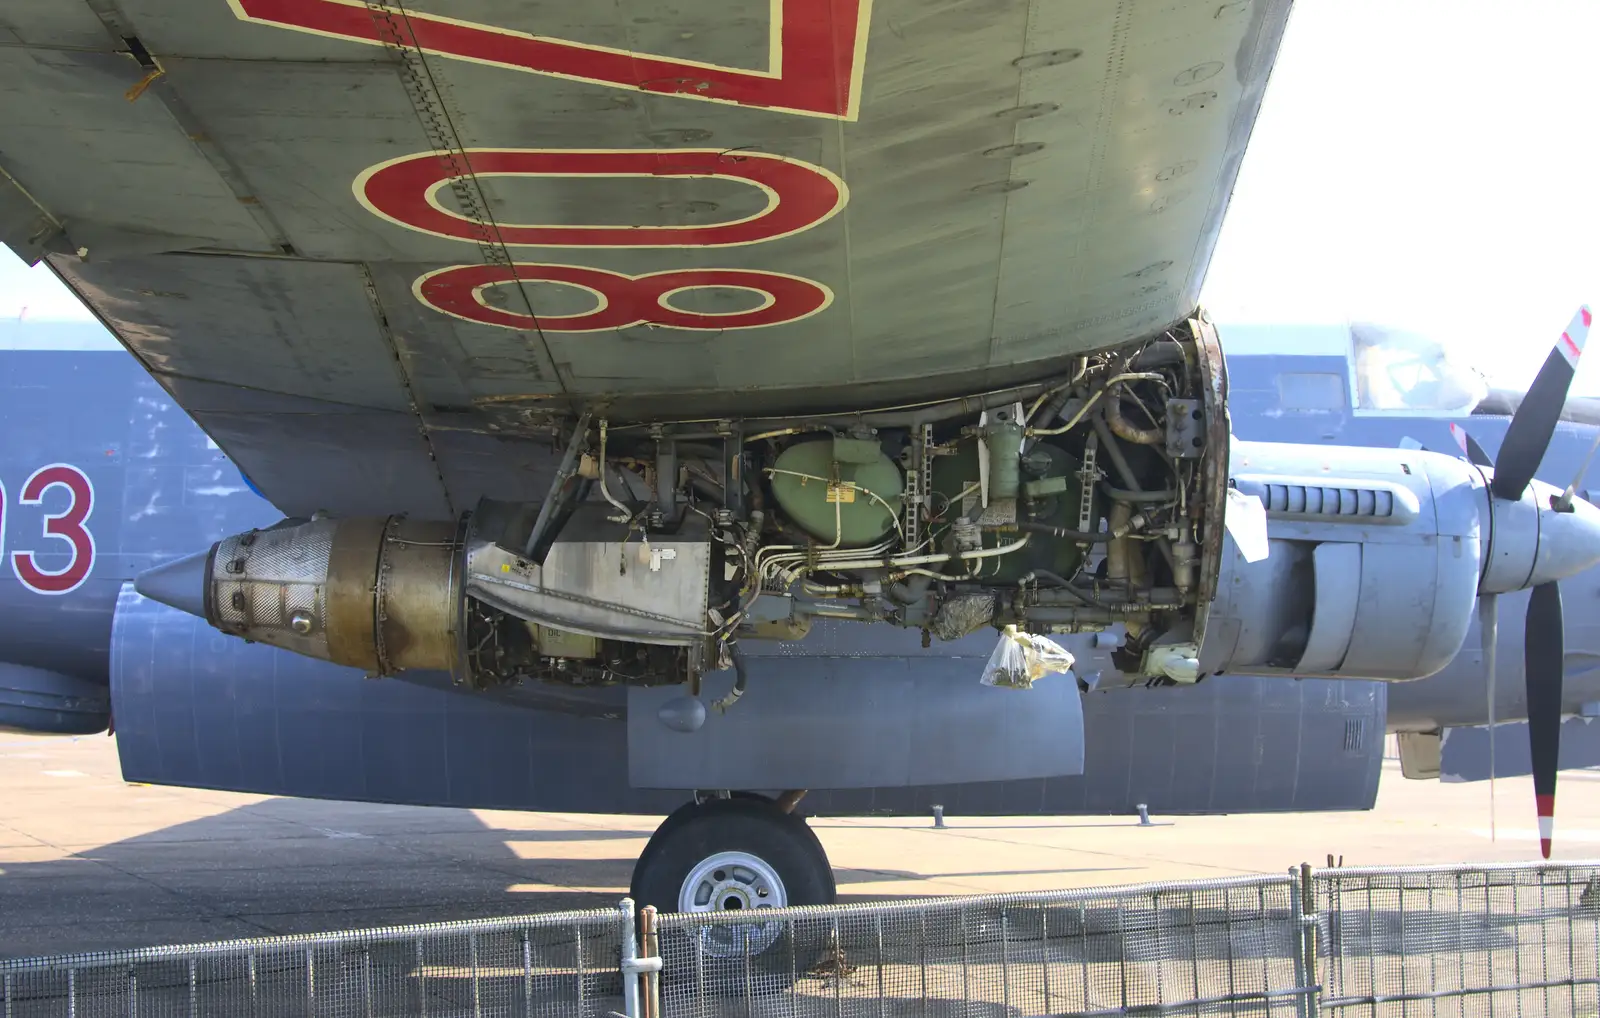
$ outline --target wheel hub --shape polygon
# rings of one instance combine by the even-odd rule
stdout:
[[[678,908],[679,912],[741,912],[787,907],[787,893],[781,878],[773,867],[763,859],[745,852],[730,851],[717,853],[702,860],[685,878],[680,890]],[[710,956],[728,957],[760,953],[772,945],[781,933],[781,923],[726,923],[701,928],[702,949]]]

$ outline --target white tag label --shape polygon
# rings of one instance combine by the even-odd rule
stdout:
[[[1266,510],[1259,496],[1244,493],[1235,488],[1228,488],[1225,512],[1225,526],[1246,562],[1252,563],[1267,559],[1269,551]]]

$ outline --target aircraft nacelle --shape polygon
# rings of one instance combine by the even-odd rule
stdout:
[[[1582,570],[1600,560],[1600,511],[1584,502],[1554,508],[1551,488],[1535,483],[1518,499],[1492,498],[1487,470],[1435,452],[1240,442],[1229,435],[1221,354],[1210,326],[1195,318],[1184,333],[1078,360],[1070,373],[1018,389],[911,407],[782,418],[681,423],[594,419],[585,413],[565,427],[566,449],[546,500],[523,505],[485,500],[458,521],[417,521],[396,517],[294,520],[237,536],[139,577],[142,593],[202,616],[221,631],[379,674],[437,668],[478,689],[529,678],[580,685],[697,683],[702,672],[736,665],[741,639],[801,639],[817,617],[919,628],[930,643],[1010,624],[1037,634],[1121,629],[1117,668],[1132,682],[1189,682],[1225,670],[1387,680],[1425,678],[1452,660],[1470,627],[1478,594],[1516,589]]]
[[[1223,558],[1215,600],[1207,606],[1199,668],[1208,673],[1226,670],[1306,676],[1401,680],[1428,676],[1442,669],[1458,652],[1472,623],[1489,528],[1482,523],[1489,505],[1483,472],[1461,460],[1430,452],[1236,441],[1231,462],[1231,482],[1240,493],[1260,500],[1268,518],[1268,556],[1251,562],[1233,546]],[[1537,519],[1526,533],[1537,539]]]

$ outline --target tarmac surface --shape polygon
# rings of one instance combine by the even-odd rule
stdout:
[[[121,778],[113,739],[102,736],[71,739],[0,734],[0,958],[253,936],[611,906],[626,892],[631,867],[659,818],[489,811],[341,803],[127,784]],[[948,818],[945,830],[933,829],[931,819],[825,819],[812,822],[836,867],[841,901],[1069,888],[1283,871],[1303,861],[1369,865],[1538,860],[1531,783],[1526,777],[1496,782],[1498,838],[1491,841],[1488,785],[1408,781],[1388,762],[1375,809],[1369,812],[1154,818],[1151,827],[1123,817]],[[1563,773],[1558,808],[1555,857],[1567,860],[1600,858],[1600,773]]]

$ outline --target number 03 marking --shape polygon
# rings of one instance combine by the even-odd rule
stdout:
[[[45,515],[43,530],[45,535],[66,541],[73,555],[65,567],[57,571],[47,571],[39,566],[33,551],[17,551],[12,554],[12,567],[19,581],[38,594],[63,595],[77,589],[89,576],[96,554],[94,539],[86,524],[93,510],[94,492],[92,481],[78,468],[68,464],[57,463],[40,468],[27,479],[19,493],[18,504],[40,505],[46,491],[55,486],[66,488],[71,499],[63,512]]]

